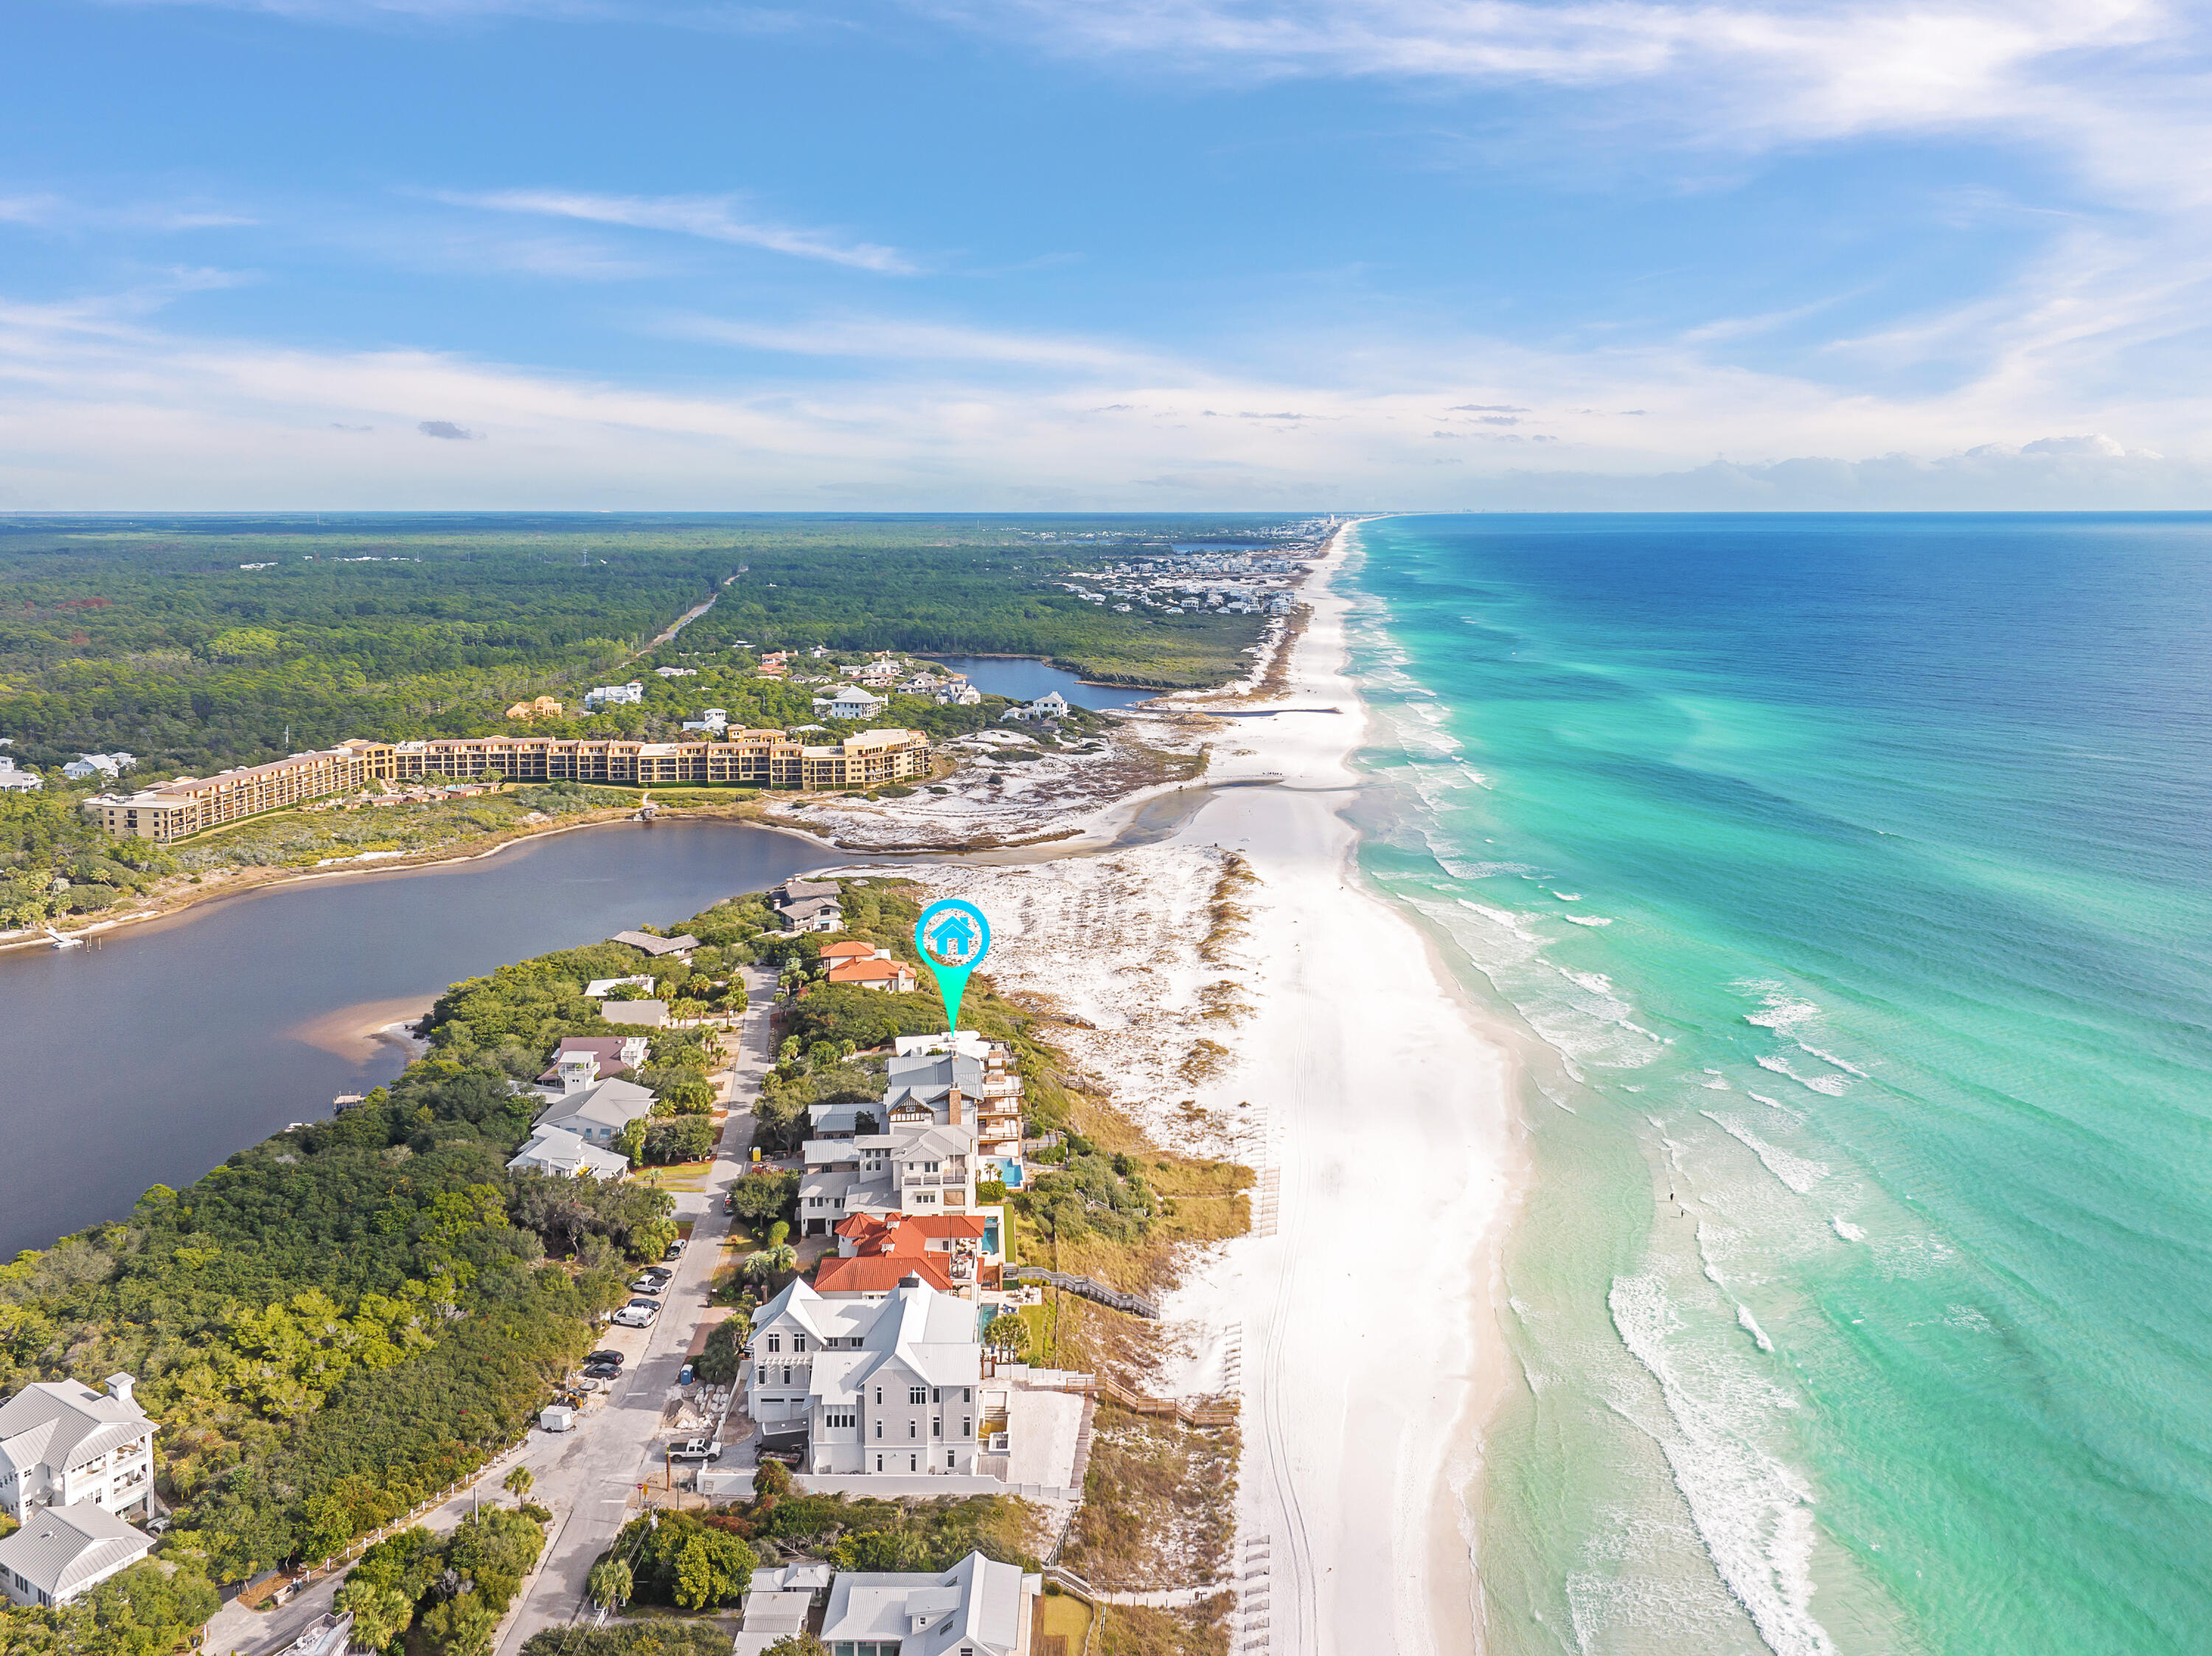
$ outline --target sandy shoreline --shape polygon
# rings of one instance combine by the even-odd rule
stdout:
[[[1243,1264],[1248,1452],[1243,1498],[1246,1540],[1271,1539],[1273,1649],[1307,1652],[1462,1652],[1476,1647],[1475,1577],[1463,1516],[1480,1465],[1480,1430],[1502,1393],[1505,1371],[1492,1300],[1500,1224],[1521,1179],[1513,1061],[1507,1046],[1484,1038],[1476,1013],[1419,928],[1360,883],[1357,833],[1342,812],[1358,779],[1349,761],[1365,735],[1366,712],[1346,674],[1345,601],[1334,589],[1340,560],[1332,558],[1305,591],[1314,613],[1291,665],[1286,702],[1340,707],[1348,717],[1249,720],[1248,769],[1281,774],[1286,786],[1218,795],[1178,837],[1239,849],[1278,897],[1258,944],[1267,962],[1261,1016],[1248,1033],[1245,1086],[1270,1103],[1271,1172],[1280,1174],[1273,1236],[1247,1239]]]
[[[1173,1356],[1155,1383],[1163,1393],[1241,1390],[1245,1409],[1234,1649],[1261,1633],[1274,1653],[1464,1652],[1478,1646],[1474,1562],[1468,1517],[1480,1465],[1481,1431],[1508,1381],[1495,1311],[1502,1223],[1524,1176],[1511,1046],[1492,1034],[1423,931],[1360,883],[1357,833],[1344,813],[1360,782],[1350,762],[1365,732],[1365,711],[1345,673],[1344,616],[1330,558],[1304,589],[1313,611],[1275,705],[1255,704],[1217,744],[1197,809],[1157,842],[910,865],[925,887],[981,901],[994,918],[994,980],[1003,991],[1046,998],[1082,1023],[1054,1033],[1082,1070],[1161,1143],[1200,1154],[1232,1153],[1261,1170],[1255,1234],[1210,1248],[1166,1304]],[[1207,937],[1209,903],[1231,892],[1243,918],[1228,943]],[[1207,1074],[1191,1064],[1204,1042],[1224,1052]]]

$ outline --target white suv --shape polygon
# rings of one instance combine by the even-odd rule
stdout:
[[[635,1299],[614,1313],[611,1320],[618,1325],[638,1328],[649,1327],[657,1318],[661,1307],[651,1300]]]

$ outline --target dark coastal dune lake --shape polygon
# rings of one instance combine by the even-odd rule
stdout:
[[[597,942],[625,927],[682,919],[726,896],[769,886],[798,871],[853,859],[799,837],[734,822],[665,822],[584,828],[516,845],[478,862],[303,883],[211,903],[170,920],[118,931],[96,949],[21,949],[0,955],[0,1142],[9,1145],[11,1173],[0,1196],[0,1260],[96,1222],[125,1216],[150,1184],[183,1185],[289,1122],[327,1114],[333,1096],[390,1078],[404,1063],[400,1047],[362,1040],[358,1031],[424,1004],[450,983],[534,954]]]
[[[1097,711],[1132,707],[1161,693],[1155,690],[1085,683],[1076,674],[1033,658],[931,655],[927,658],[967,676],[982,692],[1028,701],[1056,690],[1072,705]]]

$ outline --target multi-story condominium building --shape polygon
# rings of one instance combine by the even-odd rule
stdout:
[[[824,1299],[803,1280],[792,1283],[755,1316],[747,1386],[747,1410],[767,1440],[804,1440],[804,1466],[819,1475],[975,1475],[980,1429],[982,1356],[973,1304],[937,1292],[915,1277],[880,1299]]]
[[[181,778],[122,799],[96,798],[84,806],[110,833],[161,840],[173,840],[261,812],[362,787],[374,781],[474,777],[488,773],[513,780],[571,780],[645,786],[716,783],[800,791],[874,786],[927,774],[927,738],[917,731],[887,729],[858,732],[833,745],[808,746],[776,730],[725,731],[715,740],[679,743],[503,737],[382,743],[358,738],[319,751],[202,779]]]
[[[74,1380],[29,1384],[0,1407],[0,1509],[21,1523],[34,1508],[90,1503],[117,1513],[143,1504],[151,1486],[151,1444],[156,1425],[135,1404],[132,1376],[119,1374],[109,1378],[104,1394]]]

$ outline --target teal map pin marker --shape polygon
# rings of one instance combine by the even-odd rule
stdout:
[[[990,940],[989,925],[980,908],[963,899],[947,899],[931,904],[921,914],[915,930],[916,948],[935,978],[948,1016],[948,1034],[957,1033],[959,1008],[969,974],[988,949]]]

